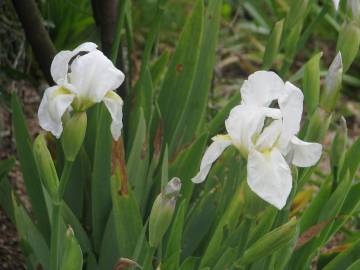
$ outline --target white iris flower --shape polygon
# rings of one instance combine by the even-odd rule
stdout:
[[[51,67],[51,73],[56,85],[46,89],[38,111],[39,124],[44,129],[50,132],[59,139],[63,130],[62,117],[67,110],[84,111],[96,103],[103,102],[109,111],[112,117],[111,130],[113,138],[116,140],[120,137],[122,126],[122,113],[123,99],[112,90],[117,89],[122,83],[125,77],[123,73],[115,67],[111,61],[100,51],[96,49],[97,45],[88,41],[72,51],[60,51],[54,58]]]
[[[317,143],[310,143],[300,140],[296,135],[300,129],[300,123],[303,110],[303,95],[300,89],[289,82],[284,83],[280,77],[273,72],[259,71],[251,74],[240,90],[242,98],[241,104],[232,109],[225,124],[228,135],[218,135],[213,138],[213,142],[206,151],[202,160],[199,173],[191,180],[196,184],[204,181],[212,165],[225,149],[231,145],[235,146],[247,160],[247,182],[252,191],[264,200],[280,209],[284,207],[292,187],[292,176],[288,163],[301,167],[313,166],[319,160],[323,147]],[[272,101],[277,101],[278,108],[269,108]]]

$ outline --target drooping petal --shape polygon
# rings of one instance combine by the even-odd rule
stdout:
[[[282,128],[282,121],[280,120],[274,120],[270,125],[266,127],[260,135],[256,142],[256,149],[260,151],[271,149],[277,141],[280,135]]]
[[[94,50],[98,47],[95,43],[89,42],[85,42],[73,50],[72,51],[68,50],[61,51],[57,54],[55,56],[52,62],[50,70],[54,81],[58,84],[61,85],[65,83],[67,75],[69,62],[71,59],[73,57],[80,52],[83,51],[89,52]]]
[[[281,148],[286,148],[290,141],[293,136],[299,132],[302,113],[303,111],[303,102],[304,98],[303,94],[300,89],[295,86],[289,82],[286,82],[283,94],[280,97],[278,101],[280,109],[282,114],[283,120],[283,128],[279,142]]]
[[[269,106],[271,102],[279,97],[283,90],[284,83],[280,77],[276,73],[269,71],[257,71],[249,76],[247,80],[242,84],[241,90],[242,104],[261,106]]]
[[[312,166],[316,164],[320,158],[322,153],[322,145],[318,143],[312,143],[306,142],[301,140],[295,136],[294,136],[291,141],[291,148],[293,152],[293,157],[292,162],[295,166],[302,167],[308,167]]]
[[[228,136],[224,135],[218,135],[214,137],[213,138],[213,143],[209,146],[204,155],[202,161],[201,160],[200,170],[196,176],[192,178],[192,182],[196,183],[200,183],[204,181],[206,178],[210,170],[212,165],[218,158],[227,147],[231,145],[231,140]]]
[[[66,110],[69,108],[75,96],[68,91],[63,88],[59,86],[54,86],[46,89],[42,100],[39,107],[38,114],[39,123],[42,128],[50,132],[55,136],[59,138],[63,130],[63,127],[61,119]]]
[[[246,152],[251,148],[253,144],[252,139],[261,132],[263,127],[265,118],[270,117],[276,119],[281,118],[281,113],[279,109],[244,105],[240,105],[233,108],[225,122],[226,129],[233,142],[241,151]]]
[[[248,184],[252,191],[264,200],[276,207],[276,208],[281,209],[285,206],[286,202],[292,187],[292,178],[290,168],[281,154],[275,147],[271,152],[263,153],[254,150],[250,152],[247,167],[248,176],[247,178]]]
[[[118,140],[121,134],[121,130],[123,126],[122,118],[123,116],[122,107],[123,109],[123,101],[119,95],[118,95],[113,91],[109,91],[105,96],[103,100],[104,103],[110,113],[111,117],[112,117],[111,130],[112,135],[114,139],[114,140]]]
[[[119,87],[124,80],[125,77],[123,73],[115,67],[111,61],[101,52],[97,50],[95,50],[87,54],[79,57],[71,64],[71,72],[69,75],[69,82],[75,87],[78,94],[83,97],[95,102],[101,102],[108,91],[114,90]]]

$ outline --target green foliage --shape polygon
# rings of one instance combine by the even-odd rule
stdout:
[[[357,174],[360,163],[360,138],[350,142],[345,121],[338,130],[330,151],[324,151],[327,160],[331,160],[330,171],[324,171],[322,165],[299,170],[294,174],[292,194],[285,208],[279,211],[253,194],[246,182],[246,162],[235,149],[227,149],[211,170],[206,183],[195,186],[191,179],[197,172],[210,137],[221,132],[230,110],[241,101],[237,91],[210,121],[206,121],[207,108],[212,89],[217,48],[227,44],[218,36],[223,34],[221,28],[222,14],[232,14],[230,1],[212,0],[206,1],[198,0],[192,5],[191,14],[176,25],[184,25],[177,37],[175,49],[158,52],[160,46],[159,37],[168,25],[164,26],[173,12],[174,1],[141,1],[137,3],[121,1],[112,56],[114,62],[120,52],[117,45],[126,46],[128,78],[138,78],[128,82],[128,93],[124,100],[124,129],[120,141],[113,141],[110,132],[110,116],[103,105],[97,105],[83,115],[82,130],[86,134],[79,132],[77,123],[69,122],[60,140],[42,134],[32,143],[18,98],[13,94],[11,104],[15,142],[26,189],[32,207],[31,214],[21,203],[6,176],[14,164],[14,159],[10,158],[0,162],[0,203],[16,226],[24,253],[33,270],[40,266],[44,269],[136,269],[137,265],[143,269],[185,270],[198,269],[274,269],[308,269],[316,257],[337,233],[343,233],[347,248],[321,262],[324,269],[359,269],[359,233],[360,185]],[[316,26],[323,27],[324,22],[339,30],[338,48],[344,55],[344,69],[336,80],[336,94],[331,95],[331,105],[324,101],[328,85],[321,85],[322,68],[324,53],[301,54],[306,63],[290,80],[302,80],[306,111],[306,119],[298,137],[313,141],[322,142],[339,117],[335,104],[339,103],[341,83],[340,79],[356,58],[358,46],[349,47],[349,37],[354,29],[338,26],[343,15],[329,16],[330,2],[323,5],[311,1],[245,1],[243,8],[256,27],[243,26],[249,36],[256,31],[267,38],[266,46],[261,45],[260,54],[251,58],[265,69],[273,69],[285,77],[292,72],[300,52]],[[56,28],[50,31],[59,48],[73,47],[94,24],[93,16],[77,14],[72,7],[66,20],[60,21],[60,13],[70,8],[59,1],[43,1],[42,9],[48,8],[47,20],[54,20]],[[145,42],[139,72],[135,73],[131,53],[139,39],[133,27],[141,28],[141,23],[150,25]],[[166,190],[169,180],[174,177],[180,177],[182,185],[179,196],[166,197]],[[140,21],[137,7],[142,4],[141,9],[153,11]],[[73,37],[68,37],[70,26],[75,22],[78,27]],[[89,11],[89,3],[79,0],[79,7]],[[263,9],[264,5],[270,9],[273,19]],[[311,195],[306,199],[303,192],[310,191]],[[78,136],[78,140],[70,140],[74,136]]]

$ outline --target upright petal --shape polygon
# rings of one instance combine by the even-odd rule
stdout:
[[[234,144],[243,152],[247,152],[253,145],[253,138],[257,135],[259,135],[263,127],[265,118],[270,117],[276,119],[281,118],[281,113],[279,109],[274,109],[270,108],[253,106],[244,105],[240,105],[233,108],[225,122],[226,129]]]
[[[279,143],[281,148],[285,148],[289,143],[292,137],[299,132],[302,113],[303,111],[303,102],[304,98],[303,94],[300,89],[295,86],[289,82],[286,82],[283,94],[280,97],[278,101],[280,109],[282,114],[283,120],[283,128]]]
[[[256,149],[260,151],[268,150],[272,148],[279,138],[282,128],[282,121],[280,120],[274,120],[270,125],[266,127],[260,135],[256,142]]]
[[[283,90],[284,83],[280,77],[276,73],[269,71],[257,71],[249,76],[247,80],[242,84],[241,90],[242,104],[261,106],[269,106],[271,102],[279,97]]]
[[[57,54],[55,56],[52,62],[50,71],[54,81],[58,84],[61,85],[66,81],[67,74],[68,72],[69,62],[71,59],[73,57],[81,51],[85,51],[89,52],[95,50],[97,46],[95,43],[89,42],[85,42],[73,50],[72,51],[68,50],[61,51]]]
[[[301,140],[295,136],[294,136],[291,141],[291,148],[293,152],[293,158],[292,162],[295,166],[302,167],[308,167],[312,166],[316,164],[320,158],[322,153],[322,145],[318,143],[312,143],[306,142]]]
[[[252,191],[264,200],[276,207],[276,208],[281,209],[285,206],[287,199],[292,187],[292,178],[290,168],[281,154],[275,147],[271,152],[263,153],[254,150],[250,152],[247,166],[248,180],[248,184]]]
[[[196,183],[200,183],[204,181],[206,178],[210,170],[212,165],[218,158],[227,147],[231,145],[231,140],[228,136],[224,135],[218,135],[214,137],[213,138],[213,143],[209,146],[204,155],[202,161],[201,160],[200,170],[196,176],[192,178],[192,182]]]
[[[76,89],[78,94],[94,102],[101,102],[108,91],[114,90],[119,87],[124,80],[125,77],[123,73],[115,67],[111,61],[101,52],[97,50],[95,50],[87,54],[79,57],[71,64],[71,72],[69,75],[69,81]]]
[[[118,140],[121,134],[121,130],[123,126],[122,120],[123,114],[122,109],[123,105],[123,101],[119,95],[118,95],[113,91],[109,91],[105,96],[103,100],[104,103],[110,113],[111,117],[112,117],[111,130],[114,140]]]
[[[38,113],[39,123],[42,128],[50,132],[55,136],[59,138],[63,130],[63,127],[61,119],[66,110],[69,108],[75,96],[60,86],[54,86],[46,89],[42,100],[39,107]]]
[[[341,0],[333,0],[333,5],[334,3],[335,10],[338,10],[339,5],[340,1]]]

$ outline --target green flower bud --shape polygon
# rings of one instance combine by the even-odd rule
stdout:
[[[158,247],[171,222],[175,209],[176,204],[176,200],[181,188],[181,182],[179,178],[173,178],[167,185],[162,193],[158,195],[154,203],[150,214],[149,227],[149,243],[151,247]]]
[[[87,123],[87,117],[86,112],[77,112],[66,122],[63,133],[61,138],[62,146],[66,160],[70,161],[74,161],[83,143],[86,131]]]
[[[50,153],[47,146],[44,135],[40,133],[35,140],[33,146],[33,151],[36,165],[41,179],[43,184],[53,200],[57,200],[57,193],[59,181],[53,161]]]
[[[338,39],[337,46],[337,50],[341,52],[343,63],[343,67],[345,73],[351,65],[355,58],[357,54],[359,48],[360,42],[360,29],[356,22],[355,21],[351,21],[344,24],[341,29],[340,32]]]
[[[326,111],[330,112],[334,109],[340,93],[342,79],[343,69],[342,59],[341,52],[339,52],[331,64],[327,73],[325,80],[324,88],[323,92],[321,96],[321,105]]]

